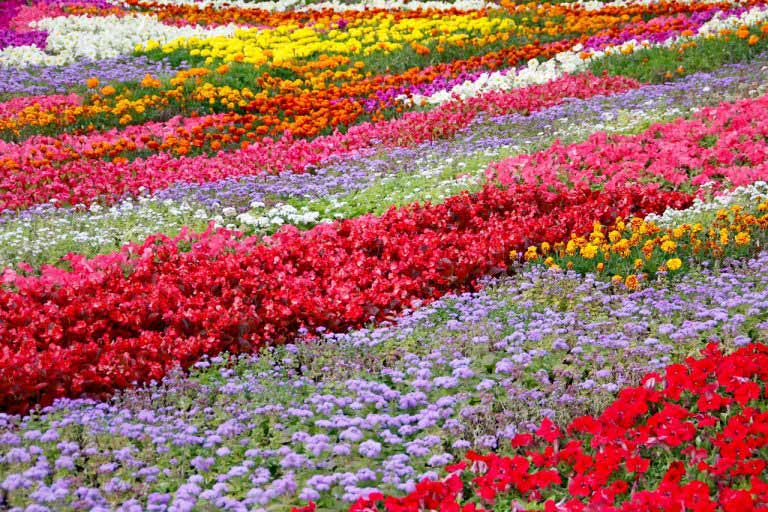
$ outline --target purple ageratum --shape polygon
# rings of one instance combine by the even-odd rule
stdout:
[[[379,456],[381,452],[382,446],[381,444],[375,441],[371,440],[367,440],[359,445],[358,451],[362,455],[369,458],[375,458]]]
[[[103,83],[114,82],[139,81],[147,74],[159,77],[170,76],[178,70],[190,67],[183,62],[177,67],[171,66],[167,60],[153,61],[145,56],[122,56],[98,61],[84,60],[62,66],[33,66],[22,68],[0,67],[0,97],[24,95],[63,94],[71,91],[75,88],[84,86],[84,81],[89,77],[97,77]]]

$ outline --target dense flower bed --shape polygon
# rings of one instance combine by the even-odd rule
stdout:
[[[422,481],[411,494],[401,498],[385,498],[380,494],[361,499],[350,507],[349,511],[459,510],[463,511],[498,510],[503,507],[518,509],[542,502],[546,511],[580,511],[594,509],[610,511],[722,510],[727,512],[760,509],[768,500],[768,483],[764,478],[767,416],[762,409],[766,398],[763,388],[768,378],[768,346],[759,343],[746,346],[727,356],[714,345],[708,346],[701,358],[687,358],[683,364],[670,365],[662,372],[645,375],[639,386],[623,389],[601,415],[576,417],[564,430],[545,419],[534,432],[514,436],[510,442],[514,454],[507,455],[468,453],[465,461],[446,467],[451,475],[439,482]],[[303,510],[316,510],[311,504]]]
[[[0,510],[298,511],[687,510],[722,512],[766,509],[765,367],[768,362],[768,252],[768,8],[762,0],[633,0],[532,3],[510,1],[244,0],[9,0],[0,8]]]
[[[136,194],[143,189],[158,190],[177,182],[203,182],[263,172],[278,173],[289,170],[299,173],[328,159],[370,148],[374,145],[403,146],[451,136],[469,124],[477,114],[497,115],[518,111],[534,111],[554,105],[569,97],[583,97],[620,92],[639,84],[623,78],[595,77],[588,74],[564,78],[546,86],[536,86],[508,93],[490,93],[475,99],[453,103],[426,113],[409,113],[401,119],[358,125],[346,132],[317,138],[311,141],[285,136],[278,140],[266,139],[234,151],[189,158],[176,158],[180,147],[208,145],[211,149],[220,149],[223,134],[211,129],[231,125],[233,119],[225,113],[193,118],[175,118],[164,123],[149,123],[119,131],[77,136],[35,137],[18,144],[0,144],[3,155],[0,165],[0,175],[8,185],[0,195],[0,205],[4,210],[26,207],[52,200],[72,204],[82,203],[87,205],[99,199],[107,204],[127,194]],[[139,152],[145,149],[160,150],[159,154],[129,162],[119,155]],[[13,100],[0,105],[0,109],[21,109],[31,102],[41,103],[39,99],[25,99],[23,103]],[[99,175],[92,172],[92,160],[101,160],[106,157],[113,161],[103,164]],[[253,122],[253,118],[238,118],[238,122]]]
[[[260,244],[258,239],[236,240],[226,233],[213,233],[170,240],[150,239],[142,246],[127,247],[122,253],[89,261],[71,258],[72,272],[44,268],[40,277],[26,277],[7,270],[3,281],[16,290],[0,290],[3,381],[3,407],[24,412],[32,403],[49,403],[59,395],[102,394],[138,382],[161,378],[167,370],[181,363],[185,367],[204,354],[257,349],[265,343],[287,342],[303,328],[313,331],[320,327],[335,331],[369,321],[384,319],[419,300],[431,300],[452,289],[467,289],[482,275],[506,270],[509,250],[520,250],[532,242],[561,240],[572,231],[585,231],[595,216],[605,222],[618,216],[659,212],[668,206],[681,207],[691,200],[686,195],[633,186],[607,194],[580,188],[550,198],[535,187],[516,186],[503,190],[489,187],[475,196],[461,195],[439,205],[392,210],[381,217],[365,217],[317,227],[303,234],[288,229],[273,236],[267,244]]]

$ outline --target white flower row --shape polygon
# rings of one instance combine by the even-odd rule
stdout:
[[[166,5],[193,5],[201,7],[211,6],[215,8],[233,7],[249,9],[260,9],[270,11],[304,11],[330,9],[338,12],[353,11],[369,9],[409,10],[426,9],[445,10],[454,8],[462,10],[474,10],[494,7],[494,4],[480,0],[458,0],[454,2],[437,1],[433,0],[419,1],[389,0],[359,0],[355,2],[328,1],[318,2],[309,2],[301,0],[254,1],[240,0],[159,0],[152,2]],[[120,0],[110,0],[117,5],[124,5]]]
[[[695,198],[690,208],[682,209],[667,208],[661,215],[653,214],[646,216],[646,221],[655,223],[661,227],[672,227],[681,225],[706,214],[713,214],[722,209],[735,205],[740,205],[745,207],[758,204],[768,199],[768,183],[761,180],[750,185],[738,187],[723,194],[707,199]]]
[[[768,19],[768,10],[763,6],[756,6],[739,15],[725,17],[718,14],[709,21],[701,26],[694,36],[673,38],[662,43],[654,44],[647,41],[634,40],[599,51],[592,51],[590,56],[586,59],[582,57],[583,46],[579,44],[571,50],[560,53],[550,59],[540,63],[535,59],[531,59],[526,66],[520,69],[501,72],[484,73],[474,80],[468,80],[449,89],[445,89],[428,96],[414,95],[410,98],[402,94],[398,99],[405,102],[411,101],[418,105],[438,105],[449,101],[455,96],[465,99],[478,96],[487,92],[519,88],[535,84],[541,84],[567,74],[577,73],[586,70],[593,61],[620,52],[625,54],[632,53],[653,46],[671,46],[679,41],[710,36],[724,29],[734,29],[743,24],[751,25],[759,23]]]
[[[45,18],[29,24],[31,26],[48,32],[45,51],[33,46],[8,47],[0,52],[0,67],[24,67],[32,65],[62,65],[84,59],[99,59],[112,58],[133,52],[137,44],[142,44],[151,39],[159,41],[163,44],[179,38],[224,36],[233,35],[238,26],[234,24],[209,28],[197,26],[187,26],[179,27],[163,24],[155,16],[144,14],[130,14],[123,16],[63,16],[52,18]]]
[[[0,224],[0,268],[14,265],[22,261],[37,263],[55,260],[69,252],[91,253],[117,250],[130,240],[143,240],[152,234],[161,233],[173,234],[186,224],[193,229],[204,229],[211,215],[199,206],[171,201],[161,201],[148,197],[143,197],[133,201],[129,199],[107,208],[94,204],[88,211],[74,212],[63,210],[41,216],[34,215],[10,220]]]

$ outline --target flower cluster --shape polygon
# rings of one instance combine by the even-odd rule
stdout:
[[[673,228],[662,229],[653,222],[647,222],[640,218],[632,218],[626,222],[620,218],[608,227],[596,222],[591,233],[586,236],[572,234],[570,240],[551,245],[530,246],[522,256],[527,261],[541,262],[553,269],[568,268],[579,272],[595,271],[610,277],[613,282],[622,283],[632,289],[638,286],[638,281],[654,277],[657,273],[674,274],[683,269],[683,265],[689,266],[696,265],[703,260],[720,260],[726,258],[743,258],[766,243],[768,225],[768,199],[763,198],[759,204],[744,205],[734,204],[728,209],[718,210],[710,222],[683,223]]]
[[[763,389],[768,378],[768,346],[756,342],[726,355],[714,345],[708,346],[700,359],[688,358],[684,364],[669,365],[663,372],[647,374],[639,386],[621,389],[616,400],[599,416],[584,416],[574,419],[563,431],[546,418],[533,433],[518,434],[511,439],[512,455],[468,453],[465,461],[446,467],[450,475],[440,481],[422,481],[408,496],[385,498],[380,492],[361,499],[348,509],[357,512],[376,510],[399,511],[419,510],[425,508],[469,512],[494,509],[503,503],[516,509],[538,503],[550,512],[594,509],[608,511],[717,510],[732,511],[753,510],[768,500],[768,486],[764,474],[768,415],[762,410],[766,397]]]

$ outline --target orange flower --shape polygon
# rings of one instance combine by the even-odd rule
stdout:
[[[636,275],[629,275],[625,280],[625,285],[628,289],[633,290],[637,289],[638,284],[638,280]]]
[[[161,88],[161,82],[150,74],[146,74],[140,83],[141,87],[152,88]]]
[[[114,87],[110,85],[103,87],[100,91],[103,96],[109,96],[115,93],[116,91]]]
[[[749,39],[748,40],[748,44],[751,46],[757,44],[760,38],[756,35],[751,35]]]
[[[91,77],[86,80],[86,84],[88,88],[92,89],[96,88],[99,84],[99,79],[95,77]]]

